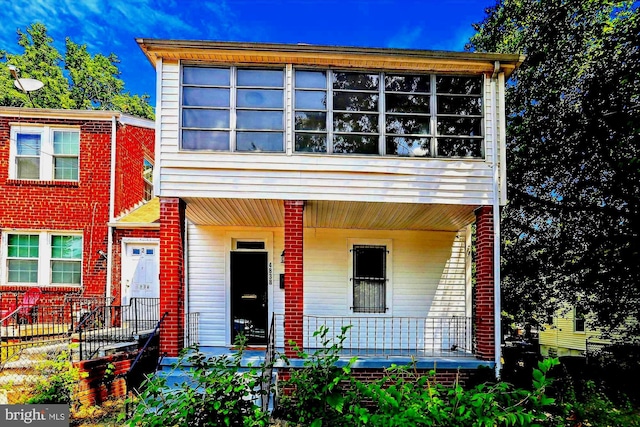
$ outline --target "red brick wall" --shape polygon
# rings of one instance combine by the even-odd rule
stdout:
[[[129,210],[137,204],[143,199],[144,191],[144,181],[142,177],[143,166],[143,162],[146,157],[153,162],[154,158],[154,139],[155,131],[151,129],[119,124],[117,132],[116,166],[115,187],[115,217],[119,216],[122,212]]]
[[[44,124],[44,120],[13,117],[0,117],[0,193],[2,197],[0,212],[0,228],[30,229],[37,230],[82,230],[84,238],[82,280],[85,295],[103,295],[106,282],[106,261],[96,254],[98,250],[107,251],[107,226],[109,207],[111,121],[46,119],[46,124],[53,124],[80,127],[80,136],[79,181],[75,183],[62,183],[51,181],[26,181],[10,180],[8,175],[10,155],[10,122],[21,122],[35,124]],[[65,293],[65,288],[57,290]],[[46,291],[53,292],[53,288]]]
[[[178,356],[179,350],[183,348],[184,338],[184,305],[185,291],[184,268],[184,238],[185,202],[178,198],[160,198],[160,282],[161,286],[160,299],[160,313],[169,312],[162,325],[160,337],[160,353],[170,356]]]
[[[285,311],[284,326],[285,356],[290,357],[295,357],[296,353],[289,341],[294,341],[301,349],[303,344],[303,308],[304,304],[303,297],[303,219],[304,201],[288,201],[284,202],[284,220],[285,276]]]
[[[114,297],[113,305],[120,305],[121,299],[122,249],[122,242],[123,238],[159,238],[159,229],[114,229],[112,258],[113,256],[113,263],[111,287],[111,296]]]
[[[0,228],[61,231],[66,230],[83,232],[83,249],[82,288],[72,287],[51,287],[42,291],[52,301],[61,301],[64,294],[74,293],[88,296],[105,295],[107,261],[97,254],[98,250],[107,251],[107,244],[109,212],[111,146],[112,121],[108,120],[62,119],[42,119],[18,117],[0,117]],[[79,182],[70,182],[10,180],[8,175],[10,158],[10,122],[38,125],[60,125],[80,128]],[[120,177],[122,185],[116,192],[121,209],[131,207],[141,200],[143,192],[142,163],[145,154],[152,158],[154,130],[129,126],[119,127],[118,143],[122,143],[117,152],[124,158],[122,168],[118,167],[116,175]],[[0,292],[16,290],[19,295],[29,288],[7,287],[0,287]],[[15,298],[14,294],[5,294],[0,301],[4,310],[6,302]]]
[[[494,288],[494,241],[493,210],[491,206],[485,206],[476,210],[476,280],[474,292],[473,312],[476,338],[476,355],[483,360],[494,360],[495,354]]]

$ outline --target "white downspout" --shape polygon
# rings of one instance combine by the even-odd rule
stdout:
[[[115,196],[116,158],[116,146],[117,140],[116,136],[117,128],[117,120],[115,114],[112,118],[111,148],[110,159],[110,184],[109,207],[109,224],[113,224],[115,217]],[[105,297],[107,300],[111,297],[112,287],[113,250],[113,231],[114,229],[112,225],[108,225],[108,232],[107,265],[106,284]]]
[[[501,341],[502,337],[501,328],[501,305],[500,282],[500,221],[499,184],[500,180],[499,171],[499,156],[498,152],[499,144],[497,120],[498,120],[497,91],[497,80],[500,69],[500,61],[495,61],[493,74],[491,78],[492,116],[493,166],[493,214],[494,236],[494,319],[495,330],[494,333],[495,357],[495,374],[499,379],[502,366],[501,357]],[[506,125],[502,122],[502,126]]]

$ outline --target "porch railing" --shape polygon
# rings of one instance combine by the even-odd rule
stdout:
[[[199,343],[199,312],[188,312],[185,317],[186,329],[184,338],[185,342],[184,341],[185,347],[189,347],[195,344]]]
[[[326,326],[328,330],[327,338],[333,338],[340,334],[343,327],[349,326],[343,345],[342,355],[373,356],[377,357],[400,356],[431,357],[443,356],[452,357],[470,356],[473,352],[472,339],[472,322],[470,317],[455,316],[441,317],[386,317],[362,316],[340,317],[312,316],[306,315],[304,319],[304,349],[310,349],[322,347],[322,338],[312,336],[321,326]]]
[[[83,315],[82,319],[77,325],[73,331],[78,334],[80,360],[89,359],[95,356],[102,349],[108,346],[135,340],[136,336],[152,332],[160,318],[159,312],[160,304],[158,298],[132,298],[129,306],[116,306],[112,305],[98,306]]]

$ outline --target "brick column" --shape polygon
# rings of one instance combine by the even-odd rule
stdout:
[[[161,327],[160,340],[160,352],[161,356],[165,353],[169,356],[178,356],[179,351],[183,348],[184,338],[184,300],[185,296],[184,263],[184,240],[185,206],[184,201],[178,198],[160,198],[160,205],[160,313],[169,312]]]
[[[285,305],[284,328],[285,353],[286,357],[297,357],[289,341],[294,341],[301,349],[303,345],[303,217],[304,201],[286,201],[284,203],[284,239],[285,261]]]
[[[482,360],[494,360],[495,354],[494,285],[494,235],[493,210],[491,206],[484,206],[476,210],[476,280],[474,292],[473,310],[476,344],[476,355]]]

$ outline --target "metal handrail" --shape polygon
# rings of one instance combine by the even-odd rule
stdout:
[[[150,345],[151,341],[156,335],[162,325],[162,323],[169,312],[165,312],[161,317],[157,323],[154,329],[152,334],[148,337],[143,347],[139,350],[137,355],[135,359],[132,363],[127,371],[123,374],[125,379],[125,394],[129,394],[130,384],[130,376],[134,369],[138,363],[142,356]],[[129,398],[126,402],[125,413],[129,416]]]
[[[261,381],[261,407],[263,412],[267,412],[270,398],[271,396],[271,391],[273,367],[273,363],[275,356],[275,312],[272,316],[271,323],[269,330],[268,339]]]

